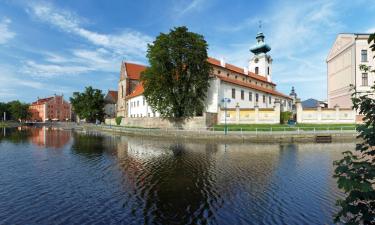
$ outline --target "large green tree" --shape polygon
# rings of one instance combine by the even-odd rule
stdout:
[[[16,101],[12,101],[7,103],[8,106],[7,109],[10,114],[10,118],[13,120],[25,120],[29,118],[30,116],[29,109],[28,111],[29,105],[30,104],[22,103],[18,100]]]
[[[207,60],[208,56],[207,51],[208,46],[203,36],[189,31],[186,27],[178,27],[171,30],[167,34],[161,33],[152,44],[148,45],[147,57],[151,66],[144,71],[141,77],[141,81],[144,87],[144,95],[149,105],[164,118],[177,119],[185,119],[196,115],[202,113],[204,106],[204,101],[206,97],[209,86],[209,82],[211,67]]]
[[[357,144],[355,152],[349,151],[344,152],[344,157],[340,160],[333,162],[336,167],[334,176],[337,180],[339,188],[344,190],[346,194],[346,198],[337,201],[337,205],[340,207],[340,211],[335,215],[335,222],[341,222],[345,224],[375,224],[375,97],[375,84],[370,91],[365,93],[360,93],[356,92],[352,95],[354,108],[358,112],[364,116],[363,123],[356,128],[359,133],[358,137],[361,142]],[[368,41],[373,51],[375,51],[375,34],[372,34]],[[370,67],[360,66],[362,70],[372,71]]]
[[[77,92],[73,93],[73,95],[70,99],[74,112],[82,119],[86,119],[87,122],[95,122],[96,120],[103,121],[104,115],[104,103],[105,105],[104,96],[101,90],[92,88],[91,86],[87,87],[86,87],[84,92],[83,93]]]

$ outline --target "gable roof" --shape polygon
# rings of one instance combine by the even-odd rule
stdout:
[[[117,103],[118,97],[118,91],[109,90],[105,98],[106,98],[106,100],[111,102],[113,103]]]
[[[126,96],[126,99],[128,99],[136,97],[142,95],[144,91],[144,88],[142,83],[138,83],[135,87],[133,91],[133,92]]]
[[[127,76],[130,79],[139,80],[140,78],[141,73],[147,69],[147,67],[143,65],[139,65],[139,64],[124,62]]]

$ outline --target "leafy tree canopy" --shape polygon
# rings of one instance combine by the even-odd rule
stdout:
[[[340,211],[335,216],[335,223],[340,221],[346,224],[375,224],[375,97],[375,84],[370,91],[365,93],[353,92],[353,108],[359,113],[364,116],[363,123],[356,128],[359,133],[358,139],[362,142],[357,144],[355,152],[348,151],[344,152],[344,158],[333,163],[336,167],[334,177],[337,178],[338,187],[344,190],[347,195],[345,199],[338,200],[336,204],[340,207]],[[375,33],[369,37],[369,43],[375,41]],[[369,46],[375,51],[375,43]],[[362,69],[366,69],[362,65]],[[371,71],[368,67],[367,71]]]
[[[144,71],[141,77],[141,81],[144,87],[144,95],[149,105],[156,111],[160,113],[161,117],[168,118],[183,119],[195,116],[203,111],[204,107],[204,102],[209,86],[209,75],[211,71],[211,66],[207,61],[208,56],[207,51],[208,46],[203,36],[189,31],[186,27],[178,27],[171,30],[168,34],[161,33],[152,44],[148,44],[148,49],[147,56],[149,61],[150,67]]]
[[[81,119],[86,119],[87,122],[95,122],[96,120],[103,121],[104,115],[104,95],[103,95],[101,90],[97,89],[94,89],[90,86],[85,88],[85,92],[82,93],[78,92],[73,93],[73,97],[70,98],[71,103],[74,111]]]
[[[30,118],[30,114],[28,108],[29,108],[29,104],[21,103],[21,102],[17,100],[18,101],[12,101],[7,103],[7,112],[10,113],[10,118],[13,120],[24,120]]]

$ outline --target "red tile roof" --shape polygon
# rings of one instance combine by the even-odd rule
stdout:
[[[230,83],[245,87],[246,87],[260,91],[274,95],[291,99],[290,97],[279,92],[278,91],[266,88],[256,85],[249,83],[244,82],[230,78],[220,76],[216,76],[221,80]]]
[[[43,104],[49,101],[55,97],[47,97],[49,98],[45,98],[39,99],[31,104],[32,105],[38,105]]]
[[[143,72],[148,67],[141,65],[132,63],[124,62],[125,66],[127,75],[130,79],[139,80],[140,78],[141,72]]]
[[[268,82],[266,77],[250,72],[246,74],[243,69],[240,68],[231,64],[226,63],[224,68],[222,67],[219,60],[211,57],[208,57],[207,61],[211,64],[215,66],[221,67],[232,71],[238,73],[248,76],[252,78],[269,84],[275,86],[277,85],[271,82]],[[236,80],[222,76],[216,76],[220,79],[226,82],[250,88],[267,93],[278,96],[288,98],[290,99],[290,97],[279,92],[278,91],[266,88],[256,85]],[[130,79],[139,80],[141,72],[142,72],[147,68],[146,66],[130,63],[125,62],[127,74]],[[126,96],[127,99],[135,97],[143,94],[144,90],[143,86],[140,82],[135,88],[133,92]]]
[[[222,67],[220,61],[217,59],[210,57],[208,57],[207,61],[211,64],[215,66],[221,67],[227,69],[232,71],[238,73],[249,76],[250,77],[257,80],[262,81],[271,85],[275,86],[277,85],[272,82],[269,82],[266,77],[256,74],[252,72],[249,72],[246,74],[243,68],[240,68],[231,64],[226,63],[225,66],[226,67]]]
[[[114,91],[110,90],[108,92],[108,96],[109,94],[116,103],[118,99],[118,91]]]
[[[142,95],[144,91],[144,88],[142,83],[140,83],[136,85],[133,91],[133,92],[126,96],[127,100],[128,99]]]

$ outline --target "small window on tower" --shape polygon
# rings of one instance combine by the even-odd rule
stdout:
[[[259,74],[259,67],[255,67],[255,74]]]
[[[267,68],[267,75],[271,74],[270,73],[270,70],[268,66]]]

